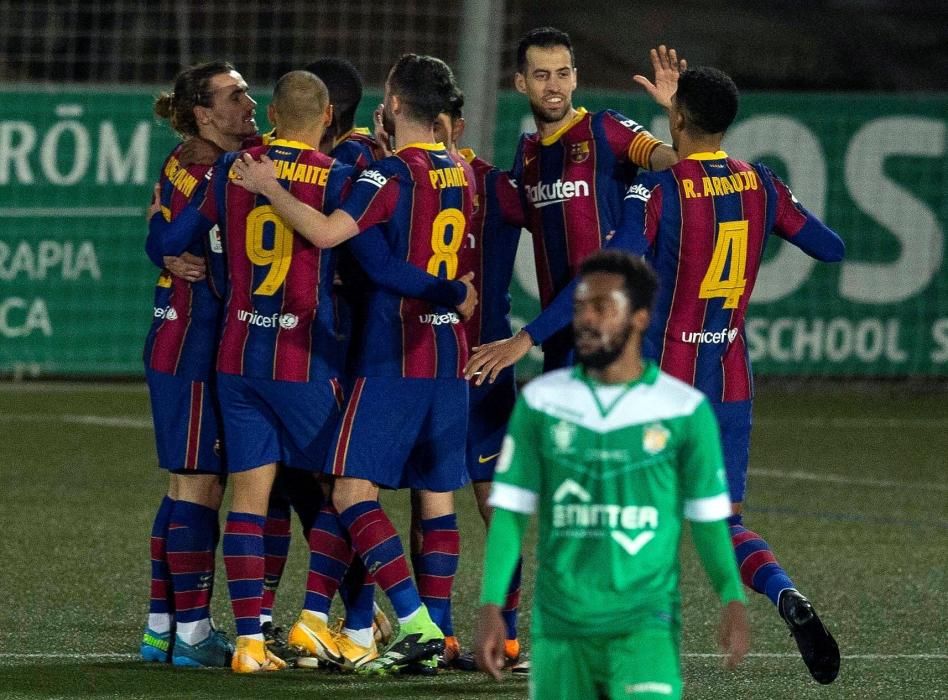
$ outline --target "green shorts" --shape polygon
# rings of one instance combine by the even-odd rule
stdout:
[[[645,628],[632,634],[616,637],[582,637],[566,638],[534,637],[531,642],[530,698],[537,700],[596,698],[648,700],[677,700],[681,698],[682,685],[677,634],[671,629]]]

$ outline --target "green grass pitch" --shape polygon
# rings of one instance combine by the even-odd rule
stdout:
[[[722,671],[713,640],[718,608],[687,540],[683,548],[684,633],[682,647],[687,699],[928,698],[945,696],[948,685],[948,631],[945,563],[948,559],[948,418],[944,390],[909,395],[892,386],[853,391],[837,387],[782,389],[771,383],[761,387],[755,413],[747,524],[768,539],[782,564],[813,602],[839,642],[843,657],[840,678],[826,688],[811,681],[784,626],[767,600],[755,595],[749,604],[753,635],[751,655],[734,674]],[[0,523],[0,698],[220,698],[526,698],[526,681],[509,677],[499,685],[480,674],[444,673],[435,678],[364,679],[346,675],[296,671],[242,678],[225,671],[182,671],[138,662],[135,655],[146,612],[149,524],[167,480],[155,466],[147,396],[139,385],[57,385],[0,386]],[[461,566],[456,582],[455,617],[462,643],[470,643],[479,582],[483,534],[469,489],[458,494],[462,539]],[[306,544],[296,536],[275,613],[280,624],[290,624],[302,599]],[[225,631],[234,632],[220,562],[214,615]],[[383,501],[399,527],[408,522],[404,494],[388,494]],[[531,600],[533,567],[528,563],[523,601]]]

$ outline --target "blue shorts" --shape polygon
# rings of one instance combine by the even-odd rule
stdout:
[[[743,502],[745,496],[749,456],[749,447],[752,422],[752,400],[731,402],[711,403],[719,425],[729,491],[732,503]]]
[[[334,450],[326,464],[326,472],[331,475],[364,479],[386,488],[410,488],[444,492],[456,490],[468,482],[464,459],[468,417],[468,389],[466,380],[454,378],[425,379],[393,377],[358,377],[355,382],[338,430]]]
[[[177,473],[224,473],[225,469],[221,454],[220,436],[221,432],[220,415],[214,383],[191,380],[146,368],[146,377],[150,396],[159,467]]]
[[[471,385],[466,457],[467,469],[471,481],[492,481],[497,460],[506,431],[509,418],[513,410],[517,395],[513,367],[503,370],[493,384]]]
[[[217,373],[229,472],[247,471],[270,463],[281,462],[288,467],[310,471],[320,471],[325,461],[341,410],[342,396],[341,387],[336,377],[322,377],[306,382],[292,382]]]

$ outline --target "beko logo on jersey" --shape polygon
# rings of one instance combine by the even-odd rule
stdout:
[[[537,208],[563,202],[574,197],[589,197],[589,184],[582,180],[565,182],[559,179],[552,183],[541,183],[535,186],[527,185],[526,190],[529,201]]]
[[[291,313],[264,315],[260,314],[255,311],[237,310],[237,320],[245,322],[249,325],[264,328],[274,328],[279,327],[286,330],[290,330],[294,328],[298,325],[299,319],[296,315]]]
[[[725,329],[716,332],[708,331],[682,331],[681,340],[686,343],[699,344],[714,344],[726,342],[733,342],[738,333],[738,329]]]
[[[418,318],[420,323],[428,325],[438,326],[443,325],[456,324],[460,322],[460,320],[457,314],[452,312],[441,314],[434,314],[432,313],[420,315]]]
[[[634,198],[644,202],[648,201],[651,193],[650,190],[641,184],[632,184],[626,192],[625,198],[626,200]]]
[[[174,308],[170,307],[154,307],[154,317],[158,319],[170,320],[171,321],[177,320],[178,316],[177,312]]]
[[[359,178],[358,182],[367,182],[380,188],[386,184],[387,178],[378,171],[376,170],[365,170]]]

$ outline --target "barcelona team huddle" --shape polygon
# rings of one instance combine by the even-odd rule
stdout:
[[[528,31],[518,46],[517,90],[528,96],[538,133],[522,135],[511,170],[499,169],[463,147],[463,97],[451,70],[441,59],[417,54],[401,56],[388,75],[371,131],[353,123],[363,87],[354,66],[342,59],[321,60],[282,76],[275,86],[267,115],[273,131],[258,134],[254,101],[246,83],[231,64],[205,62],[182,71],[154,108],[183,138],[165,160],[151,205],[146,252],[161,271],[144,355],[160,466],[170,473],[168,492],[158,509],[151,536],[150,610],[140,652],[145,660],[182,666],[231,668],[238,674],[322,666],[361,673],[437,673],[439,668],[474,669],[453,630],[451,584],[458,569],[460,539],[453,493],[470,482],[486,527],[491,521],[491,484],[517,394],[513,365],[536,344],[549,371],[572,363],[572,295],[579,266],[591,253],[608,246],[653,256],[663,216],[719,227],[714,208],[696,209],[718,197],[737,194],[744,224],[723,228],[721,241],[707,253],[721,263],[693,283],[705,310],[677,308],[661,286],[655,315],[669,322],[645,338],[662,369],[701,389],[713,403],[748,417],[752,390],[742,322],[759,258],[753,256],[771,228],[807,253],[830,261],[843,255],[832,231],[822,229],[768,170],[720,157],[693,161],[682,177],[692,195],[677,198],[669,193],[666,181],[643,181],[638,170],[667,171],[680,155],[619,112],[590,112],[572,107],[577,82],[569,36],[550,27]],[[272,612],[296,517],[310,545],[304,606],[288,633],[273,623]],[[509,321],[509,291],[521,230],[532,234],[542,314],[515,335]],[[654,81],[636,76],[655,102],[669,109],[680,78],[688,72],[673,50],[652,50]],[[505,665],[524,672],[529,665],[521,653],[516,616],[520,600],[521,560],[498,602],[505,626]],[[236,627],[236,644],[214,627],[209,613],[219,543]],[[403,544],[378,498],[380,489],[407,490],[411,500],[411,542]],[[740,570],[748,586],[781,594],[796,589],[760,579],[773,557]],[[226,481],[232,502],[221,533],[218,514]],[[389,620],[374,600],[379,587],[388,598],[397,620]],[[333,623],[329,609],[338,593],[345,616]],[[731,501],[744,500],[727,462]],[[721,337],[713,353],[696,338]],[[743,246],[747,269],[733,263]]]

